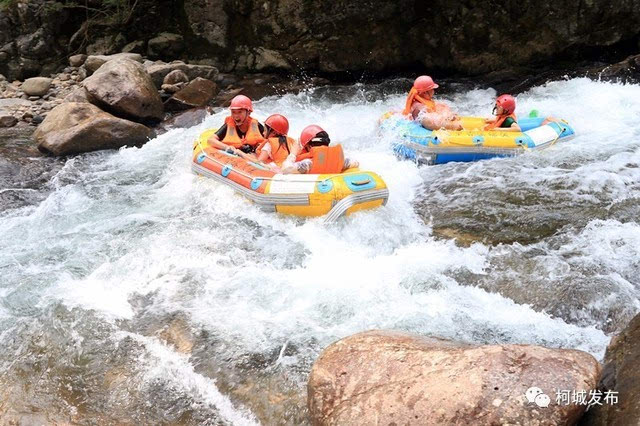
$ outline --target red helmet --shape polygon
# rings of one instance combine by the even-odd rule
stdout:
[[[286,117],[280,114],[273,114],[265,120],[265,125],[280,135],[287,135],[289,128],[289,123]]]
[[[313,139],[316,138],[317,135],[322,132],[326,135],[326,139],[328,139],[328,136],[324,130],[320,126],[316,125],[309,125],[302,130],[300,137],[300,142],[303,148]]]
[[[435,83],[431,77],[426,75],[422,75],[417,78],[414,82],[413,86],[417,91],[422,92],[437,88],[440,86]]]
[[[251,99],[246,96],[242,95],[236,95],[231,101],[230,105],[230,109],[244,109],[248,111],[248,112],[252,112],[253,110],[252,103]]]
[[[516,102],[513,96],[512,96],[508,94],[504,94],[500,96],[496,100],[495,104],[501,107],[505,110],[505,114],[512,114],[515,110],[516,106]]]

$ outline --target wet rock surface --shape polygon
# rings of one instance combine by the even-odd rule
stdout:
[[[140,64],[129,59],[123,58],[108,61],[90,77],[85,80],[83,84],[88,93],[93,97],[101,108],[121,117],[136,120],[145,121],[162,120],[164,113],[162,103],[156,88],[151,79]]]
[[[593,406],[583,418],[580,425],[585,426],[628,425],[635,425],[640,424],[640,372],[637,367],[640,363],[640,314],[637,314],[621,333],[613,338],[606,351],[602,376],[598,386],[599,390],[604,394],[608,391],[616,392],[617,404],[605,403]]]
[[[50,153],[56,155],[65,155],[104,149],[112,149],[144,143],[151,135],[151,130],[140,124],[115,117],[88,103],[80,103],[68,102],[53,109],[33,135],[41,152]]]
[[[379,424],[423,424],[430,422],[437,424],[575,424],[586,407],[578,405],[563,405],[555,403],[556,389],[572,389],[589,391],[595,388],[600,372],[600,365],[589,353],[573,350],[550,349],[531,345],[496,345],[476,346],[397,332],[385,331],[369,331],[350,336],[331,345],[318,357],[311,371],[308,387],[309,409],[312,423],[316,425]],[[535,387],[536,395],[531,395],[531,387]]]

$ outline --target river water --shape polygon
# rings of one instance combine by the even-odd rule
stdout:
[[[533,110],[568,120],[577,132],[575,139],[515,158],[422,167],[393,157],[390,134],[378,135],[376,121],[384,112],[403,106],[402,81],[386,84],[320,88],[258,101],[253,115],[261,119],[275,111],[288,116],[295,137],[307,123],[320,123],[366,169],[377,171],[390,187],[390,202],[380,209],[358,213],[327,227],[318,219],[305,220],[263,212],[230,189],[190,173],[191,143],[203,129],[219,126],[227,112],[216,113],[194,128],[172,130],[141,147],[91,153],[64,160],[43,160],[26,148],[26,141],[13,140],[11,153],[22,152],[38,165],[20,178],[12,167],[0,167],[2,212],[0,216],[0,366],[0,416],[82,424],[306,424],[306,382],[313,361],[324,347],[342,337],[373,328],[396,329],[475,343],[526,343],[584,350],[601,359],[611,334],[620,330],[640,307],[640,229],[637,220],[640,204],[640,86],[571,79],[535,87],[517,97],[520,114]],[[490,115],[494,90],[450,86],[454,88],[442,97],[464,115]]]

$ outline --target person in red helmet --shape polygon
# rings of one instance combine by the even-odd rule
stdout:
[[[486,124],[483,130],[517,131],[521,131],[521,129],[517,122],[515,114],[516,102],[514,97],[508,94],[503,94],[497,98],[493,110],[494,118],[485,119]]]
[[[265,163],[274,163],[279,168],[283,163],[292,152],[297,151],[297,141],[287,135],[289,130],[289,122],[282,114],[274,114],[265,119],[265,134],[266,140],[259,149],[258,161]]]
[[[247,155],[243,157],[253,157],[257,147],[266,140],[263,138],[264,126],[255,119],[249,116],[253,110],[251,99],[243,95],[237,95],[232,100],[230,106],[231,115],[225,118],[225,122],[209,140],[209,144],[217,148],[226,150],[230,153],[241,155],[243,153]]]
[[[328,133],[318,125],[309,125],[303,129],[300,136],[299,143],[296,150],[290,154],[284,162],[282,168],[282,173],[317,174],[329,174],[340,173],[350,168],[354,168],[360,166],[357,161],[344,157],[344,153],[341,145],[330,146],[330,139]]]
[[[435,83],[431,77],[426,75],[418,76],[415,81],[405,103],[403,114],[409,115],[414,119],[418,119],[422,126],[430,130],[436,130],[442,128],[453,130],[462,130],[462,125],[458,116],[452,112],[450,108],[444,103],[437,102],[432,99],[436,89],[440,86]]]

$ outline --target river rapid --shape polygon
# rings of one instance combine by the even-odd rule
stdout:
[[[229,188],[190,173],[192,142],[201,131],[221,124],[228,111],[219,111],[194,128],[172,130],[140,147],[90,153],[60,160],[38,158],[19,137],[5,143],[0,168],[0,341],[0,411],[6,419],[12,416],[81,424],[307,424],[306,383],[312,363],[324,347],[342,337],[373,328],[396,329],[472,343],[524,343],[585,350],[601,360],[611,334],[622,329],[640,306],[640,87],[578,78],[537,86],[517,96],[520,115],[535,109],[542,114],[566,119],[576,130],[576,138],[519,157],[425,167],[395,158],[390,147],[394,135],[377,133],[377,120],[385,111],[402,108],[407,81],[320,88],[256,101],[254,116],[262,120],[275,111],[288,116],[295,138],[306,124],[319,123],[363,168],[379,172],[390,189],[389,202],[380,209],[357,213],[326,227],[320,219],[302,219],[265,213]],[[490,115],[496,91],[450,85],[442,97],[462,115]],[[38,165],[16,174],[16,152]]]

